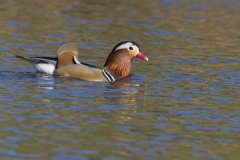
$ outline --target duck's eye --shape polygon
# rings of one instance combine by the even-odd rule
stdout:
[[[129,50],[133,50],[133,47],[129,47]]]

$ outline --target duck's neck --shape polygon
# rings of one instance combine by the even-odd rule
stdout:
[[[121,79],[128,76],[130,74],[131,66],[131,59],[127,53],[121,52],[122,53],[117,52],[113,52],[111,53],[110,53],[104,65],[104,68],[112,74],[116,80]]]

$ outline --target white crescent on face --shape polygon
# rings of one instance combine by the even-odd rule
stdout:
[[[126,42],[126,43],[120,45],[113,51],[119,51],[117,50],[124,49],[133,50],[137,53],[140,51],[138,47],[139,46],[137,46],[130,42]]]

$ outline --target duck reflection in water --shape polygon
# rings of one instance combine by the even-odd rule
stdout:
[[[135,106],[135,107],[143,105],[141,98],[144,95],[146,86],[143,84],[139,84],[133,81],[131,76],[128,76],[128,77],[112,83],[106,87],[111,90],[108,91],[114,96],[110,97],[104,97],[110,99],[115,102],[119,104],[124,104],[128,105]]]
[[[109,83],[103,82],[93,83],[89,81],[85,81],[73,78],[60,77],[56,78],[52,78],[48,76],[46,76],[40,75],[38,81],[38,88],[43,89],[59,90],[60,92],[64,91],[65,93],[63,94],[70,94],[77,99],[77,97],[82,96],[86,97],[87,99],[87,95],[92,95],[88,98],[92,99],[94,97],[102,97],[106,99],[107,101],[110,100],[114,104],[118,104],[129,105],[135,107],[143,106],[144,104],[144,99],[141,98],[144,97],[144,96],[146,88],[146,84],[139,84],[129,76],[125,78],[115,82]],[[101,102],[99,103],[102,103],[102,99]]]

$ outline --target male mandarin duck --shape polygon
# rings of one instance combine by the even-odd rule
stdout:
[[[56,58],[52,57],[34,57],[26,58],[21,56],[17,56],[17,57],[28,61],[32,63],[38,71],[43,73],[57,75],[62,76],[66,76],[92,81],[102,81],[113,82],[121,79],[126,77],[130,75],[131,65],[132,59],[135,57],[148,61],[148,58],[140,52],[140,49],[138,44],[134,42],[130,41],[122,41],[115,46],[108,56],[103,68],[93,66],[85,63],[79,62],[78,57],[79,54],[76,43],[69,43],[62,46],[58,49]]]

